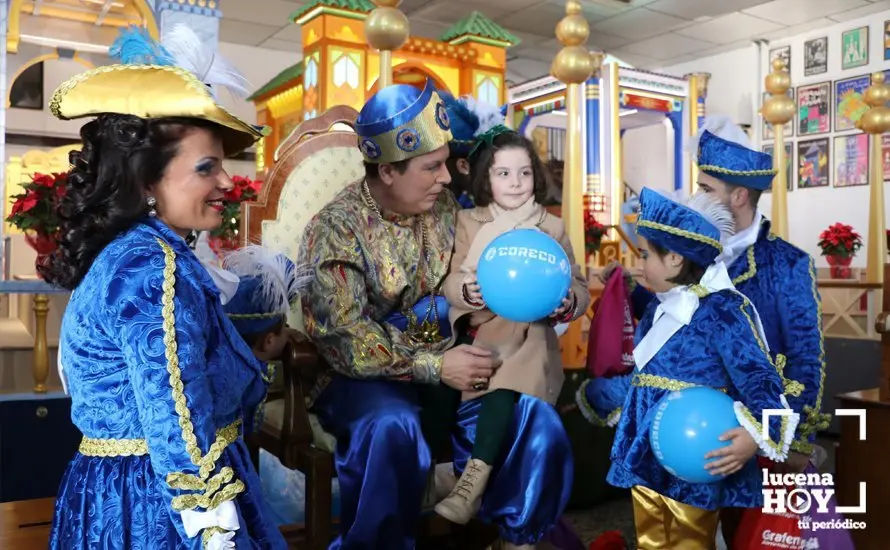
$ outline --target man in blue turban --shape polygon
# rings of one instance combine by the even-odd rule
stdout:
[[[342,498],[340,532],[331,549],[413,550],[421,505],[441,439],[436,429],[445,424],[445,443],[455,436],[454,463],[461,470],[469,457],[479,408],[477,401],[460,402],[460,392],[486,388],[498,362],[489,351],[467,345],[452,346],[447,305],[439,290],[450,265],[458,205],[446,187],[451,179],[446,166],[452,134],[448,110],[430,81],[422,90],[408,85],[389,86],[375,94],[362,109],[355,125],[365,164],[366,177],[347,186],[310,221],[304,233],[299,262],[316,267],[302,303],[307,333],[328,365],[316,377],[308,403],[325,430],[337,439],[335,460]],[[515,447],[504,454],[496,481],[490,485],[479,518],[498,525],[509,548],[524,548],[539,541],[556,522],[571,489],[571,448],[554,409],[540,400],[519,399],[511,432]],[[515,486],[548,487],[547,494],[517,494]]]

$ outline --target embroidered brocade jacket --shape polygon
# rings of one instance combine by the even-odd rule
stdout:
[[[822,310],[813,260],[808,254],[770,232],[770,222],[764,218],[757,241],[728,268],[737,290],[746,296],[757,309],[761,319],[771,354],[784,380],[789,405],[802,417],[795,438],[791,446],[792,450],[805,454],[811,454],[816,432],[827,428],[831,415],[821,413],[825,372],[825,355],[822,328]],[[643,287],[637,286],[632,293],[635,314],[641,314],[654,295]]]
[[[407,311],[430,292],[429,282],[438,290],[448,270],[454,242],[456,212],[458,207],[451,192],[442,192],[430,212],[422,216],[401,216],[383,211],[382,223],[376,213],[363,199],[360,181],[349,185],[319,212],[306,227],[300,254],[301,261],[315,267],[315,275],[302,300],[306,331],[328,364],[328,370],[310,374],[315,383],[309,399],[310,407],[330,381],[331,370],[352,378],[385,378],[423,383],[439,383],[442,356],[448,343],[447,339],[435,344],[418,343],[386,320],[390,315]],[[429,266],[422,259],[420,223],[425,223],[429,248]]]
[[[232,451],[241,454],[241,431],[252,424],[254,412],[266,395],[265,369],[224,314],[216,285],[184,240],[158,220],[147,218],[108,245],[98,256],[84,279],[73,292],[63,318],[60,361],[72,402],[71,420],[87,438],[80,451],[101,457],[148,455],[157,478],[142,480],[144,486],[131,491],[128,504],[137,507],[146,504],[136,498],[150,486],[167,497],[169,513],[183,540],[200,546],[202,537],[188,539],[179,514],[185,510],[205,511],[231,499],[248,490],[245,472],[232,469]],[[238,536],[247,536],[247,526],[243,524],[235,540],[244,543]]]

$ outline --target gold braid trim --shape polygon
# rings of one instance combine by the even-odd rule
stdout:
[[[748,266],[748,270],[732,281],[735,286],[736,286],[752,278],[756,275],[757,271],[756,261],[754,251],[754,247],[753,245],[748,248],[747,254]]]
[[[641,220],[636,223],[640,227],[645,227],[686,238],[711,246],[722,252],[723,248],[719,241],[690,231],[659,223],[646,220]]]
[[[729,175],[750,176],[775,175],[778,173],[776,169],[746,170],[735,170],[713,165],[699,165],[699,170],[715,172]]]
[[[79,447],[79,451],[83,456],[104,457],[133,456],[143,456],[149,453],[146,441],[143,439],[97,439],[84,437]]]
[[[696,387],[701,387],[701,385],[656,375],[646,374],[635,374],[631,381],[632,385],[639,387],[650,387],[670,391],[679,391],[685,389]],[[728,390],[725,388],[712,388],[725,393]]]
[[[783,446],[791,417],[786,415],[781,416],[779,440],[775,441],[770,437],[765,438],[765,444],[781,456],[786,453]],[[756,432],[760,434],[764,433],[762,424],[756,420],[747,407],[742,406],[737,412],[741,412],[742,416],[756,428]]]
[[[240,480],[236,480],[219,491],[220,479],[226,479],[227,483],[234,475],[230,468],[226,468],[210,482],[207,481],[225,447],[237,439],[241,423],[240,419],[219,430],[206,455],[202,455],[194,430],[181,376],[176,342],[174,297],[175,289],[176,254],[166,242],[159,238],[157,240],[164,253],[162,312],[165,352],[173,400],[186,450],[194,464],[199,467],[199,477],[183,472],[171,472],[167,477],[167,483],[173,488],[200,490],[202,486],[208,491],[203,495],[181,495],[173,498],[173,508],[178,511],[201,506],[209,510],[214,508],[221,502],[232,499],[246,488]]]
[[[621,414],[622,408],[620,407],[614,409],[604,418],[598,415],[586,398],[586,388],[592,381],[590,378],[581,384],[576,392],[576,402],[582,415],[586,419],[595,426],[604,427],[610,427],[614,426],[616,420]]]

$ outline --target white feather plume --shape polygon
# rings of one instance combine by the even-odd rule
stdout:
[[[721,235],[721,241],[724,242],[728,238],[735,234],[735,222],[728,207],[720,202],[710,194],[702,192],[697,192],[690,197],[686,202],[687,207],[699,213],[719,230]]]
[[[693,158],[697,159],[700,139],[706,130],[720,138],[737,144],[749,149],[753,148],[745,131],[731,120],[728,116],[722,115],[716,115],[718,116],[706,117],[704,122],[695,136],[691,137],[687,145],[687,151],[691,154]]]
[[[505,119],[499,107],[478,100],[471,96],[465,96],[460,99],[465,103],[467,109],[474,113],[478,119],[479,124],[474,133],[474,137],[480,135],[497,126],[505,124]]]
[[[299,266],[291,262],[282,254],[277,254],[265,247],[257,245],[249,245],[226,254],[223,260],[223,267],[240,278],[255,277],[260,279],[259,290],[263,304],[268,304],[272,309],[266,313],[280,313],[285,314],[290,311],[291,306],[299,297],[300,292],[309,284],[314,275],[314,270],[307,266]]]
[[[161,40],[161,44],[168,53],[174,57],[177,66],[189,71],[205,84],[211,87],[211,92],[216,98],[216,87],[226,87],[230,92],[243,99],[249,95],[250,84],[247,80],[229,61],[212,49],[204,44],[198,35],[186,25],[178,24],[164,34]]]

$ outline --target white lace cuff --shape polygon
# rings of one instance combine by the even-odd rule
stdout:
[[[215,533],[207,542],[205,549],[208,550],[233,550],[236,548],[235,544],[232,540],[235,534],[233,531],[228,531],[223,533]]]
[[[791,409],[784,395],[780,395],[780,401],[783,408],[778,411],[788,411],[788,414],[771,414],[770,418],[779,417],[780,426],[778,441],[773,441],[769,433],[769,426],[763,424],[755,418],[743,403],[736,401],[733,406],[737,419],[741,425],[751,436],[757,444],[763,456],[778,462],[784,462],[787,458],[792,441],[798,424],[800,420],[800,415]]]
[[[240,526],[237,510],[233,501],[229,500],[220,504],[215,508],[201,512],[193,510],[186,510],[182,511],[181,516],[186,533],[189,538],[195,537],[203,530],[208,528],[217,527],[229,531],[236,531]],[[226,548],[226,546],[221,546],[218,548]]]

